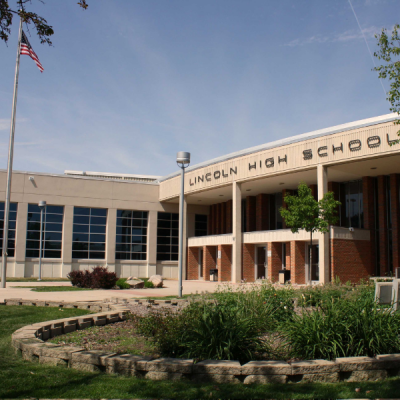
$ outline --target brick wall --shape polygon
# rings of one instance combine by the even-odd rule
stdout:
[[[232,246],[230,245],[218,245],[218,250],[221,254],[221,258],[217,258],[218,270],[218,280],[219,282],[226,281],[231,281],[232,256]]]
[[[278,280],[279,276],[279,272],[282,268],[282,243],[278,242],[270,242],[272,243],[268,243],[268,249],[271,253],[269,254],[271,254],[268,258],[268,279],[273,282],[279,281]]]
[[[246,243],[247,244],[243,244],[242,255],[242,279],[244,279],[248,282],[254,282],[255,278],[255,245]]]
[[[285,243],[286,251],[285,263],[286,267],[287,270],[291,270],[291,249],[290,242],[286,242],[288,243]]]
[[[306,256],[305,251],[306,245],[305,247],[305,242],[297,241],[290,242],[291,254],[291,282],[294,284],[305,284],[305,258]]]
[[[379,248],[380,252],[379,256],[380,264],[380,275],[383,276],[388,272],[388,264],[387,243],[388,239],[387,234],[386,203],[385,177],[386,176],[378,176],[378,208],[379,230]]]
[[[269,197],[271,197],[267,194],[260,194],[256,196],[256,229],[257,231],[261,231],[268,230],[269,228]]]
[[[199,279],[199,247],[188,247],[187,251],[188,255],[187,268],[187,279],[190,280],[195,280]]]
[[[373,263],[371,257],[371,247],[369,241],[336,239],[331,239],[331,263],[333,280],[337,275],[343,283],[349,281],[353,283],[358,283],[363,278],[365,279],[372,275],[374,271]]]
[[[256,231],[256,197],[254,196],[248,196],[246,199],[246,232],[251,232]]]
[[[216,268],[216,258],[217,246],[204,246],[203,249],[203,272],[204,280],[210,281],[210,269],[212,269]]]
[[[391,199],[392,226],[392,241],[393,263],[393,275],[396,268],[400,267],[400,256],[399,252],[400,248],[400,237],[399,233],[400,225],[399,194],[399,174],[391,174],[390,177]]]

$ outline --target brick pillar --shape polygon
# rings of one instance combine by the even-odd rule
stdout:
[[[248,282],[253,282],[255,279],[255,245],[253,244],[245,243],[247,244],[243,244],[242,259],[242,278]]]
[[[256,196],[256,229],[257,231],[261,231],[268,230],[269,228],[269,195],[267,194],[260,194]]]
[[[218,250],[221,254],[221,258],[217,258],[218,270],[218,281],[220,282],[227,281],[231,281],[231,277],[232,255],[232,246],[230,245],[218,245]]]
[[[282,268],[282,242],[269,242],[268,245],[268,249],[270,256],[268,256],[268,279],[273,282],[277,282],[279,277],[279,272]]]
[[[385,176],[378,176],[378,199],[379,233],[379,246],[380,252],[379,256],[380,264],[380,275],[383,276],[388,272],[388,263],[387,244],[388,240],[387,233],[387,221],[386,216],[387,212],[386,208],[386,199]]]
[[[286,268],[287,270],[291,270],[291,247],[290,242],[287,242],[285,243],[286,247],[286,257],[285,262]]]
[[[204,280],[209,281],[210,279],[210,269],[212,269],[216,268],[216,251],[217,247],[215,246],[204,246],[203,249],[203,274]]]
[[[227,234],[231,234],[232,232],[232,200],[230,200],[226,202],[226,229],[225,229]]]
[[[297,241],[290,242],[291,256],[291,284],[305,284],[305,255],[306,257],[305,251],[306,247],[305,242]]]
[[[222,203],[221,204],[221,213],[220,228],[220,232],[221,234],[225,234],[226,232],[226,202]]]
[[[400,267],[400,253],[399,255],[400,247],[400,231],[399,233],[400,225],[400,221],[399,198],[399,174],[391,174],[390,177],[391,201],[392,227],[392,242],[393,264],[393,273],[395,273],[395,268]]]
[[[188,250],[187,272],[187,279],[190,280],[198,280],[199,278],[199,247],[189,247]]]
[[[371,258],[371,262],[370,271],[376,271],[376,238],[375,221],[374,198],[374,179],[371,177],[362,177],[363,193],[363,209],[364,229],[370,230],[370,240]]]
[[[256,197],[254,196],[248,196],[246,199],[246,232],[252,232],[256,230]]]

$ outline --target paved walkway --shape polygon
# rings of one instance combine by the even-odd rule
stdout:
[[[21,298],[29,300],[34,300],[75,301],[99,301],[104,299],[113,297],[128,298],[132,298],[164,296],[178,296],[178,280],[164,280],[164,288],[144,289],[118,290],[99,290],[55,292],[34,292],[28,288],[16,288],[16,286],[70,286],[70,282],[8,282],[5,289],[0,288],[0,302],[7,298]],[[199,293],[207,291],[214,292],[219,285],[218,282],[196,281],[183,281],[183,294]]]

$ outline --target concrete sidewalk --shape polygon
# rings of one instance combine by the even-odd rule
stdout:
[[[164,288],[144,289],[108,290],[69,291],[63,292],[34,292],[29,288],[18,288],[15,286],[70,286],[70,282],[9,282],[6,289],[0,289],[0,302],[7,298],[21,298],[29,300],[36,300],[73,301],[100,301],[104,299],[113,297],[128,298],[178,296],[178,280],[164,280]],[[217,282],[201,281],[191,281],[183,281],[183,294],[201,293],[206,291],[213,292],[221,285]]]

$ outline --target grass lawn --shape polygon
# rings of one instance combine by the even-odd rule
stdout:
[[[86,314],[85,310],[71,309],[65,309],[61,311],[56,308],[13,306],[1,306],[0,311],[0,398],[107,398],[167,398],[194,399],[205,398],[209,399],[234,398],[273,398],[277,399],[336,398],[397,398],[400,391],[400,378],[393,378],[380,382],[325,384],[249,385],[217,384],[195,384],[188,382],[156,382],[99,373],[87,373],[59,367],[52,367],[29,362],[14,356],[11,346],[11,335],[13,331],[25,325],[42,321]],[[355,392],[355,388],[360,388],[360,392]]]
[[[87,288],[81,288],[70,286],[14,286],[14,288],[31,288],[33,292],[53,292],[74,291],[84,291],[91,290],[93,289]]]

